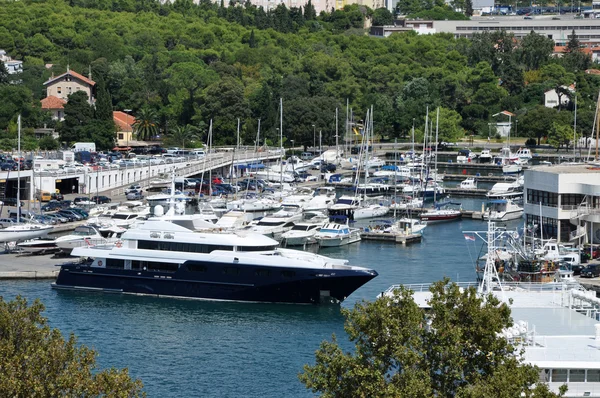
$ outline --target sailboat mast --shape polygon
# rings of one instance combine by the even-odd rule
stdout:
[[[238,117],[237,122],[237,138],[236,149],[239,150],[240,142],[240,120]]]
[[[436,200],[436,195],[437,189],[436,185],[437,175],[437,150],[438,144],[437,146],[438,140],[439,116],[439,107],[437,108],[436,121],[435,144],[436,145],[434,163],[434,182],[433,186],[434,194],[434,204]]]
[[[283,113],[282,102],[282,98],[280,98],[280,130],[279,128],[280,134],[280,190],[282,193],[283,189],[283,139],[282,118]]]
[[[212,146],[212,130],[213,122],[211,118],[210,120],[209,130],[208,141],[208,154],[212,153],[211,152]],[[212,197],[212,168],[210,168],[209,171],[209,197]]]
[[[335,129],[336,136],[335,134],[336,142],[336,165],[340,164],[339,163],[339,150],[338,131],[338,109],[336,106],[335,120],[336,131]]]
[[[19,223],[21,214],[20,197],[20,180],[21,158],[21,116],[19,113],[18,118],[18,148],[17,177],[18,177],[17,182],[17,193],[16,197],[17,213],[17,223]]]

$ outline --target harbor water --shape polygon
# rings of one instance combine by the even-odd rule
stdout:
[[[65,336],[73,332],[82,343],[98,351],[97,363],[101,367],[129,368],[131,375],[143,380],[148,397],[307,397],[314,396],[297,380],[304,364],[314,363],[314,353],[322,340],[330,339],[334,332],[348,351],[352,349],[343,329],[344,320],[338,306],[283,305],[212,302],[99,293],[51,290],[49,281],[0,280],[0,294],[7,301],[19,294],[32,301],[38,297],[46,307],[45,315],[52,326],[60,329]],[[474,243],[465,240],[462,231],[485,230],[487,225],[479,220],[465,220],[429,225],[421,243],[405,246],[384,242],[365,241],[347,246],[319,251],[324,255],[348,259],[351,264],[371,267],[378,271],[379,276],[359,289],[341,305],[349,309],[359,300],[372,300],[392,284],[433,282],[446,276],[455,281],[475,281],[474,261],[481,248],[481,240]],[[464,209],[481,209],[481,199],[462,199]]]

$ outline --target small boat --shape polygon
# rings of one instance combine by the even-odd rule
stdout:
[[[45,236],[53,230],[54,226],[39,224],[29,223],[27,224],[20,224],[0,229],[0,242],[4,243],[9,242],[20,242]]]
[[[530,149],[528,148],[519,148],[515,154],[521,162],[521,163],[525,163],[529,162],[532,158],[533,157]]]
[[[334,217],[330,217],[330,222],[324,224],[322,228],[315,234],[315,238],[320,247],[336,247],[346,245],[357,242],[361,240],[360,233],[360,229],[356,228],[352,228],[347,224],[343,224],[331,221],[339,220],[343,220],[343,217]]]
[[[483,220],[498,221],[505,221],[517,219],[521,218],[523,214],[523,207],[518,205],[510,199],[497,199],[489,202],[489,206],[483,215]]]
[[[517,174],[521,172],[522,171],[522,167],[520,164],[516,163],[512,163],[504,165],[502,167],[503,174]]]
[[[426,221],[430,223],[435,222],[451,221],[460,219],[462,216],[461,208],[457,209],[453,208],[448,208],[448,206],[461,206],[461,203],[446,202],[442,203],[438,203],[434,205],[434,209],[421,214],[419,218],[423,221]]]
[[[458,188],[459,188],[463,190],[473,190],[477,189],[477,183],[475,179],[476,178],[470,177],[460,182]]]
[[[75,247],[100,245],[117,242],[120,233],[114,233],[111,238],[104,238],[97,228],[91,225],[77,226],[71,234],[62,236],[54,240],[55,246],[63,252],[70,255],[72,251]],[[125,231],[125,229],[120,229],[121,233]]]
[[[31,239],[33,240],[28,240],[17,244],[17,247],[26,251],[33,254],[43,253],[47,253],[58,250],[54,239]]]
[[[506,182],[498,182],[490,189],[486,195],[489,199],[516,198],[523,198],[523,192],[524,178],[521,176],[516,180],[510,183]]]
[[[306,205],[304,208],[305,211],[317,211],[326,210],[335,203],[336,199],[336,193],[334,187],[320,187],[315,190],[314,195]]]
[[[406,231],[409,234],[418,234],[423,235],[425,230],[427,226],[427,222],[425,221],[414,218],[405,217],[398,219],[396,223],[399,229]]]
[[[302,214],[301,210],[297,208],[291,209],[287,207],[271,215],[259,219],[252,222],[246,229],[253,232],[270,237],[277,240],[281,239],[282,234],[292,229],[293,226],[302,219]]]
[[[292,229],[282,234],[282,244],[285,246],[303,246],[309,244],[316,243],[315,235],[323,226],[327,220],[324,216],[322,217],[315,217],[309,220],[302,221],[295,224]]]
[[[490,150],[488,149],[483,149],[480,154],[478,158],[479,159],[479,163],[489,163],[492,161],[493,157]]]

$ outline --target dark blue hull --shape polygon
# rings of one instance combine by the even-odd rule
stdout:
[[[375,271],[361,271],[345,269],[335,269],[321,270],[297,268],[262,267],[246,265],[220,264],[188,261],[173,272],[150,271],[137,269],[132,270],[91,267],[80,264],[63,264],[56,282],[52,287],[59,288],[101,290],[115,292],[213,300],[283,303],[316,304],[326,302],[341,302],[357,289],[377,275]]]

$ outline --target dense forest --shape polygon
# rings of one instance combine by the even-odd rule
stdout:
[[[139,125],[156,127],[139,129],[141,139],[206,138],[209,123],[212,119],[215,143],[233,144],[239,118],[243,143],[252,146],[260,119],[261,142],[277,143],[279,123],[279,99],[283,98],[283,134],[287,143],[312,145],[314,133],[322,130],[324,144],[334,141],[336,107],[342,133],[348,104],[358,121],[373,105],[375,133],[384,139],[407,138],[414,124],[418,137],[424,129],[426,111],[440,107],[440,140],[454,141],[466,135],[488,136],[495,114],[505,109],[516,114],[513,120],[519,135],[545,140],[554,145],[566,144],[573,136],[575,94],[577,99],[577,133],[591,134],[600,78],[584,71],[595,66],[572,37],[564,57],[552,58],[553,41],[533,32],[520,41],[503,32],[481,34],[472,40],[456,39],[447,34],[425,35],[406,33],[383,38],[369,37],[363,28],[366,19],[390,17],[384,12],[355,5],[317,16],[312,6],[288,9],[282,5],[268,12],[247,3],[226,6],[203,0],[198,6],[187,0],[162,5],[154,0],[37,0],[0,2],[0,47],[14,58],[24,60],[24,70],[17,85],[0,72],[0,128],[8,132],[0,142],[2,149],[13,145],[16,115],[21,112],[27,130],[45,125],[57,127],[63,142],[93,140],[105,148],[112,145],[113,127],[110,122],[110,110],[128,110],[138,118]],[[65,72],[67,67],[85,75],[90,72],[97,83],[97,108],[86,109],[85,101],[75,98],[67,104],[65,121],[56,125],[39,107],[39,100],[44,97],[43,81]],[[553,88],[572,99],[567,107],[554,109],[543,107],[544,92]],[[26,140],[25,147],[39,144]],[[576,91],[566,89],[575,83]]]

